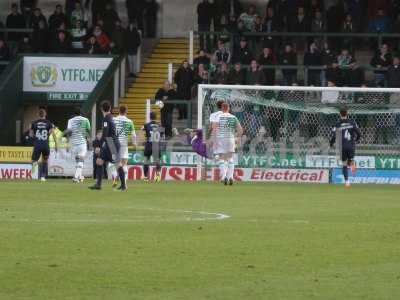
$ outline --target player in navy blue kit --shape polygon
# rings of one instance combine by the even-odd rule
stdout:
[[[100,152],[99,156],[96,160],[96,184],[88,188],[95,190],[100,190],[102,182],[103,174],[103,166],[105,162],[112,163],[116,163],[120,160],[118,156],[120,145],[117,136],[116,128],[111,111],[111,104],[107,101],[102,103],[101,108],[103,115],[103,119],[102,123],[103,125]],[[123,168],[121,167],[117,169],[121,184],[121,185],[118,189],[123,191],[126,190],[125,174]]]
[[[30,129],[30,135],[33,139],[32,166],[32,174],[36,174],[36,169],[39,167],[38,172],[38,179],[45,182],[48,174],[48,160],[50,153],[49,138],[52,134],[55,142],[56,151],[57,149],[57,140],[54,131],[55,126],[48,120],[46,118],[47,113],[44,107],[40,107],[38,113],[39,119],[33,122]],[[38,162],[41,156],[42,158],[40,165],[38,166]]]
[[[361,136],[360,131],[355,121],[348,119],[348,113],[346,109],[340,109],[340,119],[334,127],[333,127],[330,141],[330,145],[332,148],[337,139],[339,143],[339,148],[341,151],[341,159],[343,163],[343,174],[345,181],[345,186],[349,188],[350,184],[348,177],[348,168],[350,167],[354,176],[356,170],[355,166],[354,161],[356,142],[358,142]]]
[[[156,121],[156,115],[153,111],[150,114],[150,121],[144,125],[143,130],[145,134],[144,155],[144,161],[143,170],[145,179],[143,180],[148,181],[149,179],[149,165],[152,157],[156,164],[156,175],[154,179],[156,183],[157,182],[161,181],[161,177],[160,173],[161,169],[161,150],[162,142],[165,136],[164,130]]]

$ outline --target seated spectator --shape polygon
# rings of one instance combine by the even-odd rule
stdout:
[[[382,44],[378,52],[376,53],[375,54],[371,60],[370,65],[378,69],[385,68],[389,67],[392,63],[392,56],[390,52],[389,53],[388,45],[386,44]],[[385,84],[385,76],[387,72],[386,70],[376,70],[375,72],[374,70],[375,80],[375,84],[378,86],[384,86]]]
[[[317,67],[321,65],[321,54],[317,47],[315,43],[311,43],[307,52],[305,53],[303,62],[304,66],[317,66]],[[320,75],[321,71],[319,70],[308,70],[308,85],[316,86],[320,86]]]
[[[41,8],[35,8],[31,17],[30,16],[29,28],[35,29],[33,30],[39,29],[39,25],[40,21],[43,21],[44,24],[47,29],[47,21],[45,17],[42,13],[40,9]]]
[[[120,19],[117,12],[115,10],[110,2],[107,2],[105,8],[104,12],[101,15],[101,17],[104,22],[104,26],[102,27],[107,34],[111,34],[113,31],[117,20],[121,20]]]
[[[82,27],[87,27],[88,17],[87,13],[84,7],[80,1],[76,1],[75,4],[75,6],[71,13],[70,22],[72,25],[76,24],[76,22],[78,19],[81,23]]]
[[[207,67],[208,67],[210,63],[210,59],[207,54],[206,54],[204,49],[200,49],[196,58],[194,58],[193,64],[197,66],[201,64],[202,64]]]
[[[256,60],[252,60],[250,66],[250,67],[246,74],[246,84],[249,85],[264,85],[265,83],[265,78],[264,73],[260,68],[257,61]]]
[[[272,48],[268,47],[264,47],[263,51],[260,56],[258,60],[259,63],[261,67],[266,66],[272,66],[277,64],[277,61],[272,49]],[[275,69],[266,68],[262,68],[265,76],[265,84],[268,85],[274,85],[275,83]]]
[[[229,73],[228,79],[228,83],[234,85],[244,85],[246,82],[246,72],[244,68],[243,70],[240,62],[236,62],[234,65],[234,66]]]
[[[139,31],[138,31],[136,22],[131,22],[126,31],[126,49],[128,56],[128,60],[130,76],[132,77],[136,77],[136,74],[139,70],[140,66],[137,66],[137,56],[138,50],[141,44],[141,37]]]
[[[122,25],[121,21],[119,19],[117,20],[116,20],[114,28],[111,35],[113,43],[115,44],[115,50],[117,54],[125,53],[126,51],[126,34],[127,36],[126,30]]]
[[[355,33],[359,31],[353,23],[352,16],[349,14],[347,14],[343,23],[341,30],[344,33]],[[352,38],[344,38],[342,43],[343,47],[348,48],[352,50],[353,48],[353,43]]]
[[[57,53],[66,54],[70,53],[72,49],[70,40],[67,37],[67,36],[66,32],[62,31],[58,31],[57,36],[57,38],[52,42],[51,47],[51,52],[53,53]]]
[[[0,61],[8,61],[10,58],[10,52],[8,47],[6,43],[3,39],[0,39]]]
[[[83,53],[94,55],[99,54],[103,54],[105,53],[97,41],[96,37],[94,36],[90,36],[88,40],[86,41],[85,46],[85,52]]]
[[[279,59],[279,64],[287,66],[297,66],[297,53],[295,52],[290,44],[286,44],[284,51],[281,55]],[[296,82],[297,82],[297,69],[282,69],[283,81],[284,86],[289,86]]]
[[[32,47],[34,52],[39,53],[43,53],[47,52],[48,48],[48,42],[49,36],[45,21],[46,20],[40,20],[38,24],[38,28],[33,31],[32,40]]]
[[[263,21],[263,32],[269,33],[274,32],[278,32],[282,30],[282,24],[280,19],[279,16],[276,15],[274,10],[272,7],[268,6],[267,5],[266,14]]]
[[[11,7],[11,13],[7,16],[6,23],[6,28],[22,29],[26,27],[25,19],[24,19],[23,15],[18,12],[18,5],[14,3]],[[16,41],[20,40],[21,36],[21,34],[20,33],[16,33],[10,32],[8,35],[8,40],[11,41]]]
[[[299,6],[297,10],[297,14],[290,19],[288,24],[289,26],[288,30],[291,32],[309,32],[310,30],[310,24],[309,19],[305,14],[304,7]]]
[[[166,138],[168,138],[172,137],[172,130],[173,114],[174,104],[168,103],[164,103],[164,105],[162,109],[161,110],[161,126],[165,128],[165,134]],[[173,88],[169,81],[165,81],[163,87],[158,90],[155,96],[155,99],[158,100],[164,101],[171,100],[177,100],[178,98],[176,91]]]
[[[386,15],[384,10],[382,9],[378,9],[376,17],[369,22],[369,32],[378,33],[386,33],[390,32],[390,20]]]
[[[332,63],[336,62],[336,54],[332,51],[328,42],[324,42],[323,47],[321,53],[321,65],[326,69],[327,67],[332,65]],[[327,85],[326,76],[326,70],[322,70],[321,73],[321,86],[325,86]]]
[[[196,69],[195,72],[194,78],[195,88],[196,88],[193,92],[194,96],[197,92],[197,85],[200,84],[208,84],[209,82],[209,73],[205,65],[201,64],[199,64]]]
[[[234,51],[234,57],[233,61],[236,62],[240,62],[240,63],[248,66],[253,59],[253,55],[250,49],[249,48],[247,41],[245,37],[242,37],[240,41],[239,47]]]
[[[29,36],[24,36],[20,41],[18,45],[18,53],[32,53],[33,51],[33,50]]]
[[[86,37],[87,33],[86,29],[87,28],[83,27],[82,21],[78,19],[75,19],[75,22],[73,27],[71,30],[72,43],[72,47],[75,49],[82,49],[84,48],[83,39]]]
[[[178,96],[181,100],[191,100],[191,96],[192,87],[194,83],[194,73],[189,64],[188,61],[185,60],[176,72],[174,76],[174,80],[177,86],[177,90]],[[179,119],[187,119],[187,105],[178,105],[179,115]]]
[[[96,38],[97,42],[100,46],[104,52],[107,52],[111,41],[110,40],[106,33],[104,33],[101,27],[97,25],[96,25],[94,29],[93,34]]]
[[[256,6],[252,4],[251,4],[246,12],[242,13],[239,17],[239,20],[243,22],[245,31],[251,31],[254,29],[255,21],[256,16],[257,18],[256,10]]]
[[[224,63],[229,64],[231,60],[231,54],[228,48],[226,46],[225,48],[225,43],[222,41],[218,41],[218,49],[214,52],[213,59],[214,63],[218,65],[219,65],[224,62]]]
[[[222,63],[220,66],[219,70],[214,74],[213,79],[213,83],[216,84],[228,84],[228,79],[229,73],[228,66],[226,63]]]
[[[50,31],[54,31],[58,29],[62,23],[67,23],[67,19],[65,14],[63,12],[62,6],[59,4],[58,3],[54,12],[49,18],[48,22],[49,28]]]
[[[354,65],[355,61],[355,60],[353,56],[352,56],[347,48],[343,48],[339,56],[337,57],[337,61],[340,68],[345,69],[350,68],[353,63]]]
[[[400,88],[400,57],[396,55],[397,56],[394,56],[392,65],[388,67],[387,76],[387,86],[390,88]]]

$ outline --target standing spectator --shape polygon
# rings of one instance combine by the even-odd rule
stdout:
[[[248,46],[246,38],[242,37],[240,41],[239,48],[234,51],[234,62],[239,62],[244,65],[249,65],[250,63],[253,59],[253,55],[251,51]]]
[[[218,48],[214,53],[213,57],[214,63],[218,65],[224,62],[224,63],[229,64],[231,60],[231,54],[228,48],[226,47],[224,42],[220,40],[219,42],[218,40]]]
[[[85,5],[85,7],[88,11],[89,7],[91,7],[92,17],[92,24],[97,24],[97,20],[101,17],[101,15],[104,11],[106,7],[107,3],[111,2],[109,1],[111,0],[86,0]],[[126,0],[129,1],[133,1],[131,0]]]
[[[198,20],[198,30],[200,31],[209,32],[210,30],[212,19],[213,9],[213,5],[207,0],[203,0],[202,2],[198,4],[197,8]],[[211,44],[210,37],[209,33],[202,33],[204,34],[200,34],[200,48],[205,49],[210,52]]]
[[[78,19],[81,23],[81,26],[86,27],[88,26],[87,21],[88,23],[88,18],[87,13],[85,9],[82,5],[80,1],[76,1],[75,6],[70,15],[70,23],[72,26],[77,23],[76,22]]]
[[[18,45],[18,53],[32,53],[33,51],[33,50],[30,39],[27,35],[20,40],[20,41]]]
[[[290,44],[286,44],[284,51],[281,55],[279,62],[281,65],[290,66],[296,66],[297,64],[297,53],[295,52]],[[287,86],[291,86],[293,83],[297,82],[297,69],[284,69],[282,70],[283,78],[283,84]]]
[[[127,35],[126,30],[122,25],[120,19],[116,20],[114,28],[111,35],[113,43],[115,44],[115,49],[117,53],[122,54],[120,53],[125,53],[126,49],[126,37]]]
[[[382,9],[378,9],[377,13],[375,18],[370,21],[369,26],[369,32],[376,33],[386,33],[390,32],[390,20],[386,15],[384,10]]]
[[[247,12],[242,13],[239,18],[239,20],[243,21],[244,26],[245,30],[250,32],[251,31],[253,30],[255,22],[255,18],[257,17],[255,4],[254,6],[251,4],[248,9]]]
[[[320,66],[321,64],[321,55],[315,43],[311,43],[307,52],[305,53],[304,58],[304,62],[303,62],[305,66]],[[308,85],[316,86],[320,86],[320,76],[321,71],[319,70],[308,70]]]
[[[390,66],[389,67],[387,73],[387,86],[390,88],[400,88],[400,57],[398,56],[394,56],[392,65]]]
[[[276,65],[277,61],[272,49],[272,48],[268,47],[264,47],[262,54],[260,56],[258,61],[261,66],[271,66]],[[274,85],[275,83],[275,69],[266,68],[262,68],[265,76],[265,84],[268,85]]]
[[[67,19],[66,16],[63,12],[62,7],[60,4],[57,4],[54,12],[49,18],[48,23],[50,32],[51,31],[56,31],[56,29],[58,29],[62,23],[67,23]]]
[[[366,1],[362,0],[345,0],[348,12],[350,14],[353,21],[354,27],[357,31],[357,32],[361,31],[362,27],[364,24],[364,18],[366,14]]]
[[[67,37],[65,32],[64,31],[60,31],[57,33],[57,37],[53,42],[52,40],[51,48],[51,52],[54,53],[66,54],[70,53],[72,48],[71,45],[70,41]]]
[[[194,59],[193,64],[197,66],[201,64],[202,64],[208,68],[208,67],[210,63],[210,59],[206,53],[204,49],[200,49],[198,53],[198,56]]]
[[[82,25],[83,20],[76,19],[73,27],[70,32],[71,32],[72,42],[72,48],[77,49],[82,49],[84,48],[83,41],[84,38],[87,34],[86,28]]]
[[[101,27],[96,25],[93,31],[93,35],[95,36],[98,43],[104,52],[108,52],[109,46],[111,41],[110,40],[108,36],[103,31]]]
[[[154,38],[156,37],[157,21],[157,15],[159,8],[159,6],[156,0],[147,0],[145,7],[144,17],[146,21],[146,25],[145,30],[147,39],[148,38]]]
[[[18,12],[18,5],[14,3],[11,7],[11,13],[7,16],[6,23],[6,27],[9,28],[22,29],[26,27],[25,19],[24,19],[23,15]],[[20,40],[21,36],[22,35],[18,33],[14,33],[10,32],[8,35],[8,40],[11,41],[16,41]]]
[[[176,72],[174,76],[174,80],[177,86],[177,91],[178,95],[181,100],[191,100],[191,92],[192,86],[194,82],[194,73],[189,64],[188,61],[185,60]],[[179,119],[187,119],[187,109],[186,105],[178,105],[179,113]]]
[[[75,9],[77,1],[78,2],[80,1],[78,0],[65,0],[65,6],[64,4],[65,9],[65,13],[68,20],[68,24],[69,26],[73,24],[75,24],[71,22],[70,24],[71,18],[71,14],[74,9]]]
[[[40,20],[38,24],[38,28],[33,30],[32,41],[32,47],[34,52],[39,53],[43,53],[47,52],[47,50],[49,35],[46,25],[45,20]]]
[[[85,53],[88,54],[94,55],[99,54],[103,54],[105,53],[97,41],[96,37],[94,36],[90,36],[85,45]]]
[[[216,84],[228,84],[228,79],[229,75],[228,66],[226,63],[222,63],[219,69],[213,77],[213,83]]]
[[[243,70],[240,62],[236,62],[234,65],[234,68],[230,71],[228,79],[228,83],[232,85],[244,85],[246,82],[246,72],[244,68]]]
[[[263,21],[263,32],[267,33],[278,32],[282,30],[283,30],[283,23],[281,19],[276,15],[274,10],[273,7],[267,6],[266,15]],[[280,39],[278,37],[266,36],[265,35],[264,40],[263,47],[274,47],[274,45],[279,43]]]
[[[313,18],[311,22],[311,31],[314,33],[322,33],[326,31],[326,24],[324,19],[320,10],[316,10]],[[322,46],[323,40],[322,42],[322,37],[315,37],[313,40],[318,46]]]
[[[37,4],[37,0],[20,0],[20,4],[21,12],[24,17],[26,25],[27,24],[29,24],[29,20],[32,14],[33,10],[36,6]]]
[[[392,56],[390,52],[389,53],[388,45],[386,44],[382,44],[379,50],[374,56],[371,60],[370,65],[378,69],[385,68],[389,67],[392,63]],[[374,70],[375,80],[375,84],[378,86],[384,86],[385,84],[385,76],[387,72],[386,70],[376,70],[375,72]]]
[[[155,96],[155,100],[160,100],[164,102],[164,106],[161,110],[161,125],[165,130],[165,134],[166,138],[170,138],[172,137],[172,133],[173,113],[174,105],[170,103],[166,103],[163,101],[172,100],[177,100],[177,94],[168,80],[166,82],[165,80],[163,87],[158,90]]]
[[[249,85],[264,85],[265,83],[265,78],[264,73],[260,68],[257,61],[256,60],[252,60],[250,66],[250,68],[246,74],[246,84]]]
[[[222,9],[222,15],[226,17],[226,18],[231,17],[235,17],[236,20],[242,11],[242,6],[239,0],[217,0],[217,1],[213,3],[218,3],[220,2],[222,6],[221,11]]]
[[[126,4],[128,15],[129,21],[130,23],[134,22],[137,24],[137,28],[143,32],[143,27],[144,29],[143,22],[144,24],[143,19],[145,6],[145,2],[142,0],[126,0]]]
[[[105,9],[101,14],[101,19],[102,19],[104,23],[103,27],[102,27],[105,33],[109,35],[113,32],[117,20],[121,20],[120,19],[117,12],[115,10],[110,2],[106,3]]]
[[[297,12],[297,13],[289,22],[289,31],[294,32],[309,32],[310,30],[310,25],[308,17],[305,14],[304,7],[298,7]]]
[[[41,8],[35,8],[33,12],[33,14],[30,19],[29,26],[29,28],[35,29],[34,30],[39,28],[39,22],[42,21],[43,21],[46,28],[47,28],[47,21],[45,17],[42,13],[40,9]]]
[[[354,24],[352,18],[353,17],[349,14],[346,14],[346,16],[342,26],[342,30],[340,30],[344,33],[354,33],[358,32],[358,30]],[[353,50],[353,45],[352,38],[344,38],[343,40],[342,47],[347,48],[351,50]]]
[[[138,50],[141,44],[142,40],[141,41],[141,36],[138,30],[137,25],[135,22],[131,22],[126,32],[126,46],[128,55],[128,59],[130,76],[132,77],[136,77],[136,74],[139,70],[140,66],[137,66],[137,58]]]
[[[321,63],[324,69],[321,72],[321,86],[325,86],[327,85],[326,74],[326,70],[330,65],[331,67],[332,63],[336,62],[336,55],[331,49],[328,42],[323,43],[323,47],[321,53]]]

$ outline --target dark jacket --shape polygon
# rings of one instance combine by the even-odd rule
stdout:
[[[266,68],[262,68],[263,71],[265,76],[265,84],[268,85],[274,85],[275,83],[275,69]],[[261,55],[258,61],[261,67],[265,65],[276,65],[277,62],[275,56],[272,54],[267,57],[266,57],[263,55]]]
[[[384,57],[385,59],[385,60],[381,58],[381,54],[380,53],[376,53],[373,58],[372,58],[370,63],[372,67],[377,67],[378,65],[382,67],[389,67],[392,63],[392,56],[390,53],[386,53]],[[384,74],[387,72],[385,71],[375,71],[375,73],[380,74]]]
[[[191,99],[191,88],[194,83],[194,74],[193,70],[189,67],[188,68],[180,67],[176,72],[174,76],[174,80],[177,85],[177,92],[179,97],[183,99],[187,100]]]
[[[388,69],[386,77],[387,79],[387,84],[389,88],[400,88],[400,65],[395,66],[393,65],[388,68]]]
[[[139,32],[137,28],[135,27],[131,28],[133,29],[129,28],[126,31],[126,47],[128,54],[132,55],[136,55],[139,47],[141,44],[141,37]]]
[[[245,69],[241,69],[239,72],[234,69],[232,69],[229,74],[228,79],[228,83],[234,85],[244,85],[246,82],[246,73]]]
[[[62,23],[66,23],[67,20],[65,14],[63,13],[58,14],[54,13],[49,17],[48,24],[50,30],[53,31],[54,31],[59,28]]]
[[[292,51],[290,52],[286,52],[282,53],[281,58],[280,56],[279,63],[282,65],[297,65],[297,56],[296,52]],[[282,73],[286,74],[295,73],[298,71],[296,70],[292,69],[294,70],[282,70]]]
[[[231,1],[233,1],[233,12],[235,16],[238,16],[242,11],[242,7],[239,1],[237,0],[214,0],[215,10],[215,14],[219,16],[226,15],[230,15],[231,11]]]
[[[306,52],[304,56],[304,65],[307,66],[320,66],[321,64],[321,54],[317,51],[313,53],[310,52]]]
[[[261,85],[265,84],[265,76],[263,71],[259,69],[258,70],[254,72],[250,70],[247,71],[246,76],[246,84],[249,85]]]
[[[193,64],[196,65],[202,64],[206,66],[208,66],[210,63],[210,58],[206,56],[199,56],[194,59]]]
[[[205,25],[210,25],[213,17],[213,11],[214,7],[213,4],[212,4],[207,1],[208,2],[202,2],[198,4],[197,8],[198,20],[198,24]]]
[[[157,92],[154,99],[163,101],[165,100],[164,97],[167,97],[167,100],[177,100],[178,98],[177,92],[173,89],[171,89],[167,91],[163,88],[160,88]],[[163,111],[173,112],[174,104],[166,103],[164,103]]]
[[[253,55],[248,46],[246,45],[247,46],[243,48],[239,47],[236,49],[234,53],[235,53],[233,62],[235,63],[238,62],[245,65],[249,65],[252,59],[253,59]]]
[[[47,21],[43,14],[42,14],[37,17],[34,15],[31,16],[29,24],[29,27],[33,29],[39,29],[39,22],[42,20],[47,28]]]
[[[126,29],[125,29],[121,26],[117,27],[115,27],[111,35],[112,40],[115,44],[115,46],[120,54],[126,51],[126,41],[127,43],[126,35],[127,37]]]
[[[12,14],[10,14],[7,16],[6,23],[6,27],[9,28],[19,28],[21,29],[26,27],[25,19],[24,18],[22,14],[18,13],[16,15]],[[20,39],[22,35],[19,33],[13,33],[11,31],[8,35],[8,40],[12,41],[16,41]]]
[[[215,84],[228,84],[229,74],[228,72],[223,71],[219,71],[214,75],[213,82]]]
[[[34,52],[39,52],[44,53],[42,52],[47,52],[48,48],[48,36],[49,38],[48,30],[46,29],[39,29],[33,31],[32,40],[32,47]]]

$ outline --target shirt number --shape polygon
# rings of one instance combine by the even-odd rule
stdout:
[[[47,141],[48,137],[48,133],[47,130],[37,130],[35,135],[38,140],[43,141]]]
[[[344,137],[346,140],[351,141],[351,135],[349,131],[347,130],[345,130]]]

